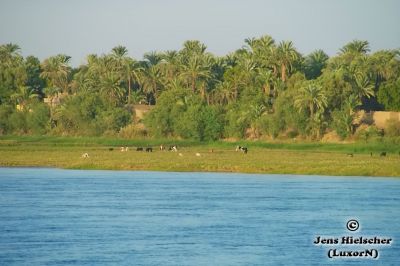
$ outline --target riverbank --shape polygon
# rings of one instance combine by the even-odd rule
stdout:
[[[400,157],[395,145],[388,146],[381,144],[332,144],[310,143],[283,143],[241,142],[249,148],[248,154],[234,151],[237,143],[218,142],[214,143],[200,143],[188,141],[154,140],[130,140],[95,138],[39,137],[0,137],[0,166],[23,166],[56,167],[70,169],[144,170],[167,171],[222,172],[262,173],[279,174],[306,174],[356,176],[400,176]],[[176,143],[179,148],[178,152],[161,151],[157,148],[161,143],[165,145]],[[153,147],[153,152],[135,151],[139,147]],[[129,147],[128,151],[120,152],[120,146]],[[387,156],[380,156],[381,151],[387,151]],[[88,153],[88,158],[81,157],[84,153]]]

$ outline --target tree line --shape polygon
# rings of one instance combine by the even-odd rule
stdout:
[[[21,57],[19,45],[5,44],[0,46],[0,134],[32,134],[140,137],[146,136],[161,137],[176,137],[200,140],[215,140],[225,138],[294,138],[321,139],[325,133],[334,131],[343,139],[352,137],[384,134],[367,121],[368,127],[358,128],[353,124],[359,110],[372,111],[379,110],[400,111],[400,50],[382,50],[371,53],[368,41],[355,40],[343,46],[335,56],[329,57],[322,49],[303,56],[290,41],[277,42],[270,36],[266,35],[258,38],[248,38],[242,48],[220,58],[207,51],[206,46],[199,41],[191,40],[185,42],[179,51],[152,52],[145,54],[141,61],[128,56],[128,50],[123,46],[116,46],[110,53],[101,55],[89,54],[85,64],[75,68],[70,65],[70,57],[62,54],[50,57],[42,61],[33,56]],[[135,107],[138,103],[153,106],[142,122],[135,119]],[[386,133],[395,136],[400,135],[400,126],[394,122]]]

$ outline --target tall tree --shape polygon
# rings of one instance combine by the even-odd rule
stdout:
[[[70,57],[65,55],[59,54],[61,55],[54,56],[47,59],[42,63],[42,72],[39,77],[46,79],[49,83],[50,87],[56,88],[58,92],[68,92],[70,77],[71,69],[69,65]]]
[[[145,71],[141,72],[140,81],[140,82],[143,92],[147,94],[147,102],[150,104],[154,104],[157,97],[163,86],[163,82],[161,73],[160,69],[158,65],[154,65],[146,69]]]
[[[360,103],[362,103],[363,98],[369,98],[374,95],[374,86],[370,83],[369,78],[365,75],[361,73],[360,74],[356,74],[354,77],[354,81],[353,91]]]
[[[327,65],[327,61],[329,58],[327,54],[322,50],[317,50],[308,55],[305,59],[305,72],[307,79],[315,79],[321,75],[322,71],[326,66]]]
[[[294,104],[297,109],[302,110],[306,109],[310,112],[310,117],[312,120],[317,110],[324,110],[327,105],[327,99],[323,91],[321,86],[315,82],[309,82],[305,87],[301,88],[300,92],[295,99]]]
[[[103,98],[113,106],[119,106],[121,102],[122,97],[123,99],[124,92],[120,85],[120,79],[116,73],[114,72],[110,72],[100,79],[100,92],[103,96]]]
[[[16,92],[15,90],[15,93],[11,95],[11,99],[15,101],[15,103],[19,105],[21,107],[19,108],[25,109],[28,103],[33,99],[37,99],[39,96],[36,92],[29,87],[25,86],[20,86]]]
[[[297,51],[293,45],[294,44],[290,41],[282,41],[277,48],[277,59],[280,65],[281,69],[281,79],[284,83],[286,80],[287,74],[291,72],[294,62],[300,58],[300,54]]]
[[[368,41],[354,40],[351,42],[350,42],[341,48],[340,51],[343,54],[365,54],[369,52],[370,50]]]
[[[191,88],[194,93],[195,93],[197,84],[200,79],[207,79],[211,77],[210,69],[207,65],[203,65],[203,63],[200,57],[199,56],[195,56],[188,61],[188,64],[183,65],[182,67],[181,76]]]

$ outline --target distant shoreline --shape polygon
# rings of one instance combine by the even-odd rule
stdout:
[[[232,175],[238,175],[261,176],[292,177],[310,177],[335,178],[367,178],[379,180],[380,179],[393,179],[400,180],[400,176],[359,176],[337,175],[310,174],[282,174],[260,173],[233,172],[216,172],[194,171],[173,171],[151,170],[135,170],[113,169],[78,169],[64,168],[44,166],[6,166],[0,165],[0,173],[2,169],[38,169],[36,170],[45,169],[49,169],[71,171],[107,171],[124,172],[128,172],[159,173],[172,173],[183,174],[187,173],[192,174],[199,173],[204,174],[208,174],[225,175],[223,174]]]
[[[123,170],[144,171],[234,173],[267,174],[316,175],[333,176],[400,177],[400,155],[395,151],[396,145],[387,146],[380,144],[342,144],[300,143],[296,144],[252,142],[241,142],[249,148],[248,154],[235,150],[236,143],[200,143],[177,141],[178,152],[166,151],[160,151],[157,145],[161,140],[119,140],[92,138],[92,139],[48,137],[40,139],[34,138],[0,137],[0,167],[38,167],[86,170]],[[154,152],[136,151],[135,147],[144,147],[152,145]],[[130,147],[127,152],[121,152],[118,144]],[[386,150],[386,156],[380,156],[380,150]],[[86,152],[90,158],[82,157]]]

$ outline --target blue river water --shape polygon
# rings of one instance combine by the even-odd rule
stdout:
[[[207,173],[181,173],[114,171],[88,171],[39,168],[0,168],[0,265],[261,265],[400,265],[400,179],[390,178],[299,176],[283,175],[262,175]],[[317,236],[339,238],[343,236],[392,238],[391,245],[317,245],[313,243]],[[330,249],[357,251],[374,248],[380,253],[377,259],[356,257],[328,258],[327,254]],[[345,227],[349,219],[356,219],[361,227],[352,233]]]

